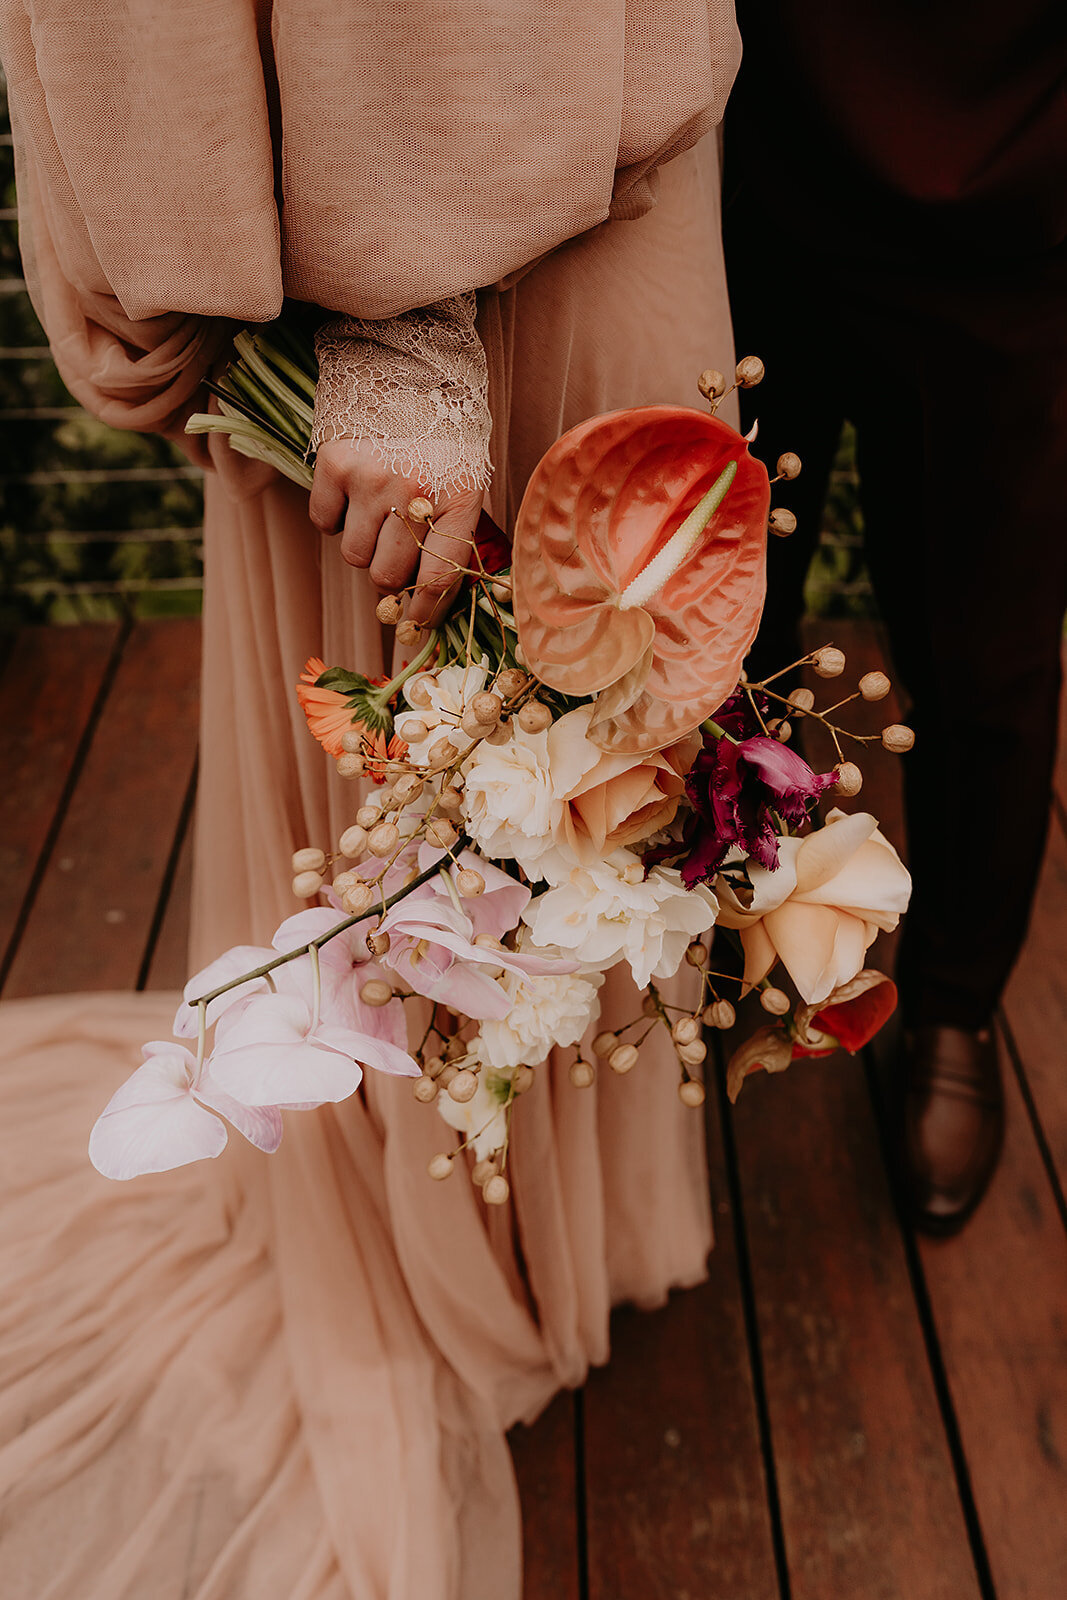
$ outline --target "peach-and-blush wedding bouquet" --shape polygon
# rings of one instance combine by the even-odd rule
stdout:
[[[345,1100],[369,1070],[412,1080],[416,1098],[435,1108],[457,1136],[430,1164],[431,1177],[446,1178],[466,1150],[487,1203],[506,1201],[508,1136],[516,1104],[552,1051],[571,1053],[571,1083],[589,1088],[599,1071],[630,1072],[650,1031],[666,1029],[677,1059],[679,1095],[691,1107],[704,1101],[705,1027],[732,1027],[735,1009],[725,990],[756,991],[774,1021],[736,1052],[727,1077],[732,1097],[749,1071],[865,1043],[894,1007],[894,985],[864,963],[877,932],[894,928],[911,892],[908,874],[869,813],[819,812],[824,794],[855,795],[859,771],[850,761],[818,774],[788,744],[790,716],[815,718],[841,736],[806,688],[782,697],[771,680],[749,684],[741,668],[762,614],[770,492],[767,472],[738,433],[709,412],[657,405],[593,418],[563,436],[535,469],[517,518],[513,550],[485,518],[446,615],[423,630],[402,618],[402,596],[385,596],[378,611],[412,656],[389,683],[311,658],[296,689],[312,732],[344,778],[371,780],[371,791],[331,850],[311,843],[293,855],[293,894],[315,903],[282,922],[269,948],[233,948],[188,982],[170,1041],[146,1044],[143,1063],[104,1109],[91,1134],[90,1157],[103,1174],[120,1180],[220,1154],[232,1127],[265,1152],[278,1148],[285,1113]],[[600,987],[613,967],[626,969],[640,993],[629,1023],[598,1029]],[[738,946],[734,976],[714,970],[708,938],[717,926]],[[807,658],[819,676],[839,676],[845,658],[829,645]],[[414,538],[433,525],[433,505],[417,499],[403,513]],[[693,978],[685,1005],[667,999],[661,986],[683,969]],[[865,699],[880,699],[889,681],[872,672],[859,685]],[[895,724],[881,734],[887,748],[905,749],[911,733]]]

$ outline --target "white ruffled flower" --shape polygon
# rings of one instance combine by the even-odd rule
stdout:
[[[468,829],[487,855],[518,860],[529,877],[558,885],[579,864],[594,866],[617,851],[642,843],[674,818],[685,789],[676,754],[613,754],[603,751],[588,737],[592,708],[585,705],[558,718],[541,734],[528,734],[515,726],[506,742],[473,750],[465,767]]]
[[[529,877],[537,879],[544,875],[538,866],[544,856],[555,849],[555,835],[562,822],[563,804],[555,795],[548,753],[548,732],[526,733],[513,722],[511,737],[495,746],[483,741],[472,753],[464,769],[464,813],[467,832],[488,858],[517,860]]]
[[[438,1094],[435,1104],[444,1121],[471,1141],[476,1161],[487,1159],[503,1146],[507,1137],[507,1119],[504,1107],[510,1092],[509,1078],[484,1067],[479,1074],[477,1090],[470,1100],[462,1104],[455,1101],[444,1091]]]
[[[589,965],[605,971],[621,960],[627,960],[638,988],[644,988],[651,977],[666,979],[676,973],[688,944],[715,924],[719,904],[713,892],[702,885],[687,891],[677,870],[656,866],[645,877],[642,864],[631,852],[622,850],[601,863],[574,867],[557,885],[532,900],[522,915],[538,947],[553,944]]]
[[[409,760],[420,766],[428,763],[430,747],[446,735],[460,753],[468,749],[474,741],[459,727],[463,711],[473,697],[484,689],[489,675],[489,666],[480,664],[460,665],[454,664],[432,673],[420,673],[406,684],[404,691],[410,709],[399,712],[394,719],[394,732],[409,745]],[[430,702],[427,706],[416,705],[410,697],[416,684],[424,686]],[[412,740],[409,731],[420,723],[427,727],[425,738]]]
[[[483,1020],[480,1029],[479,1056],[493,1067],[505,1070],[523,1064],[535,1066],[544,1061],[552,1047],[575,1045],[599,1014],[598,990],[605,976],[601,971],[531,976],[505,972],[501,984],[514,1003],[503,1020]],[[564,953],[557,948],[542,949],[528,942],[523,953],[565,960]]]

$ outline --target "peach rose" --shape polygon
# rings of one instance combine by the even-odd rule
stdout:
[[[818,1006],[862,970],[865,954],[878,932],[894,929],[910,898],[911,879],[895,850],[880,832],[872,814],[832,811],[824,827],[802,837],[779,837],[779,867],[771,872],[749,861],[748,871],[753,890],[750,904],[743,904],[723,878],[717,884],[721,925],[739,929],[745,955],[745,984],[758,984],[780,959],[805,1003]]]
[[[562,816],[555,830],[557,843],[566,843],[580,860],[601,860],[612,852],[642,841],[671,824],[685,790],[683,757],[689,751],[681,746],[650,754],[607,753],[591,742],[588,734],[594,707],[586,706],[565,714],[554,723],[548,733],[548,758],[554,795],[563,805]]]

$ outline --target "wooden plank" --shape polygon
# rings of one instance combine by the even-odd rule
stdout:
[[[1055,790],[1062,813],[1067,814],[1067,692],[1063,692],[1060,697],[1059,718],[1059,732],[1054,780]],[[1065,682],[1067,682],[1067,638],[1065,638],[1062,658]]]
[[[0,680],[0,769],[5,777],[0,789],[0,962],[7,951],[74,764],[80,743],[106,675],[119,635],[118,624],[88,624],[66,628],[28,627],[20,630]]]
[[[798,1065],[779,1078],[757,1075],[746,1084],[733,1114],[792,1600],[973,1600],[979,1593],[951,1459],[885,1176],[862,1065],[842,1056]]]
[[[193,768],[197,734],[200,623],[195,619],[175,619],[137,625],[131,634],[18,949],[5,991],[9,997],[69,990],[124,989],[136,983]]]
[[[193,863],[193,830],[190,818],[181,843],[179,856],[167,898],[157,939],[152,954],[145,986],[149,990],[181,990],[190,975],[189,958],[189,942]]]
[[[574,1394],[561,1392],[531,1427],[516,1426],[509,1435],[523,1514],[523,1600],[579,1600],[581,1588]]]
[[[1005,1062],[1009,1120],[1005,1157],[987,1199],[962,1234],[950,1242],[918,1241],[924,1276],[987,1557],[999,1600],[1036,1600],[1060,1588],[1067,1568],[1067,1536],[1062,1517],[1067,1456],[1067,1385],[1061,1377],[1067,1326],[1067,1248],[1056,1202],[1010,1063]],[[1034,931],[1007,1003],[1042,1112],[1054,1134],[1061,1160],[1067,1160],[1067,1093],[1061,1068],[1067,1035],[1067,987],[1062,978],[1062,952],[1067,946],[1067,848],[1057,823],[1036,910]],[[863,793],[895,843],[903,839],[900,764],[879,750],[863,762],[869,777]],[[877,640],[850,639],[850,663],[865,671],[876,664]],[[895,696],[882,703],[889,721],[901,714]]]
[[[1026,943],[1007,989],[1001,1010],[1025,1070],[1025,1075],[1061,1186],[1067,1190],[1067,1078],[1063,1069],[1067,1047],[1067,839],[1058,820],[1054,817]]]
[[[742,1600],[777,1600],[779,1593],[724,1158],[717,1109],[708,1098],[708,1145],[717,1234],[706,1284],[672,1297],[667,1307],[654,1313],[622,1311],[614,1318],[611,1365],[592,1374],[585,1390],[585,1441],[589,1600],[703,1600],[726,1595]]]
[[[1008,1123],[1004,1156],[987,1197],[962,1233],[951,1241],[921,1240],[921,1255],[997,1600],[1046,1600],[1067,1590],[1067,1280],[1067,1239],[1014,1073],[1005,1062]],[[1066,1034],[1059,1032],[1061,1060]],[[1061,1080],[1061,1100],[1067,1098],[1067,1088]]]

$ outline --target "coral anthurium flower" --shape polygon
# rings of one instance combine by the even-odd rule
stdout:
[[[636,753],[662,748],[695,729],[729,695],[757,629],[765,591],[765,559],[769,488],[766,469],[749,454],[746,440],[721,420],[690,408],[659,406],[626,410],[591,419],[566,433],[546,454],[532,475],[516,521],[512,576],[518,636],[529,669],[551,688],[581,697],[601,692],[590,737],[604,749]]]

